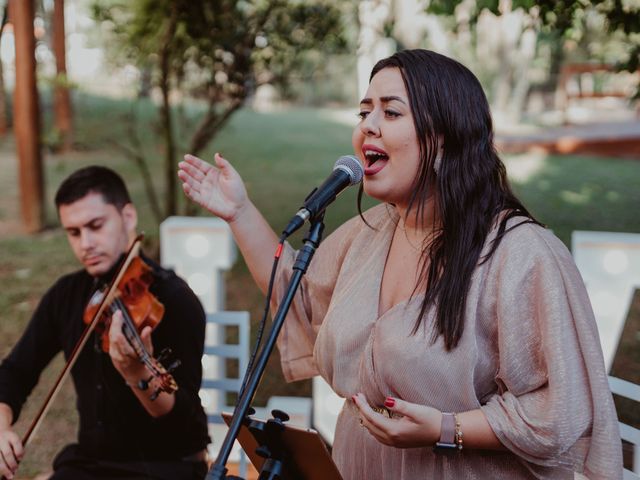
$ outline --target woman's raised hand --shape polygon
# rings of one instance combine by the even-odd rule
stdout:
[[[215,166],[196,157],[188,154],[184,156],[184,161],[179,163],[178,177],[181,179],[184,192],[189,198],[215,215],[230,223],[235,221],[249,202],[244,184],[240,176],[227,160],[223,158],[220,154],[216,153],[214,157],[215,161]]]
[[[256,283],[265,293],[268,286],[272,264],[272,257],[264,252],[275,252],[278,245],[278,238],[265,219],[248,197],[243,181],[238,173],[229,162],[216,153],[214,166],[192,155],[185,155],[184,161],[180,162],[178,174],[183,183],[183,190],[188,197],[215,215],[228,222],[235,240]]]

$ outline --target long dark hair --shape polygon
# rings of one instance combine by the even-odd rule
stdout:
[[[380,61],[374,66],[370,79],[384,68],[399,68],[408,94],[419,144],[421,161],[413,186],[407,213],[414,212],[419,226],[424,227],[424,210],[435,180],[435,206],[439,222],[431,240],[424,243],[421,254],[421,271],[417,285],[425,284],[425,295],[414,329],[415,335],[432,303],[436,306],[436,321],[433,333],[433,342],[442,334],[447,351],[456,347],[464,331],[464,310],[472,276],[476,266],[488,260],[494,252],[506,232],[506,223],[511,218],[519,216],[524,220],[513,227],[526,223],[538,223],[514,195],[508,183],[504,165],[498,156],[494,146],[492,121],[488,102],[479,82],[472,72],[457,61],[428,50],[404,50]],[[496,238],[486,256],[480,259],[481,252],[497,215],[503,212]],[[438,161],[437,175],[433,169],[439,145],[442,147],[442,159]]]

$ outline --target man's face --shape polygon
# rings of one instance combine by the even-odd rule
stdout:
[[[106,203],[101,194],[93,192],[70,204],[59,206],[59,215],[62,226],[66,230],[69,243],[75,255],[90,275],[97,276],[107,273],[125,251],[126,252],[135,234],[137,219],[136,211],[132,204],[125,205],[122,210],[118,210],[116,206]]]

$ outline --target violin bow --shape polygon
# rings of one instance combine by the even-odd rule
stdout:
[[[103,297],[101,304],[94,316],[92,320],[87,326],[75,346],[66,364],[59,375],[53,387],[47,396],[43,404],[29,428],[23,437],[22,444],[25,449],[40,425],[50,406],[59,392],[71,369],[74,365],[81,351],[100,319],[105,310],[111,302],[116,294],[117,288],[129,265],[134,258],[138,256],[141,246],[143,235],[141,234],[136,237],[129,250],[116,275],[109,286],[106,293]]]

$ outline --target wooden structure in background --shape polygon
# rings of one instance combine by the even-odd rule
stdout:
[[[613,65],[584,63],[580,64],[567,64],[562,67],[556,93],[556,106],[561,113],[564,125],[551,127],[526,134],[510,134],[504,133],[496,135],[496,145],[502,154],[513,154],[531,151],[538,151],[550,154],[578,154],[635,159],[640,159],[640,110],[636,107],[635,118],[613,121],[608,121],[595,114],[590,122],[582,122],[571,125],[568,119],[569,103],[573,100],[583,99],[587,101],[604,98],[631,98],[638,81],[638,71],[634,74],[636,78],[620,79],[617,75],[625,72],[618,72]],[[594,75],[604,75],[598,79]]]
[[[34,25],[34,7],[33,0],[10,0],[10,16],[14,26],[16,75],[14,98],[14,127],[19,165],[19,175],[21,210],[24,229],[31,234],[42,229],[44,222],[44,202],[43,173],[39,137],[40,132],[39,103],[36,81],[36,71]]]
[[[616,74],[625,73],[617,71],[614,65],[604,64],[582,63],[570,63],[562,66],[559,78],[555,101],[556,107],[563,112],[564,123],[568,125],[567,110],[571,100],[576,99],[619,98],[631,98],[633,94],[632,85],[622,85],[613,81],[605,81],[598,85],[595,78],[596,74],[602,76],[608,74],[609,80],[615,77]]]

